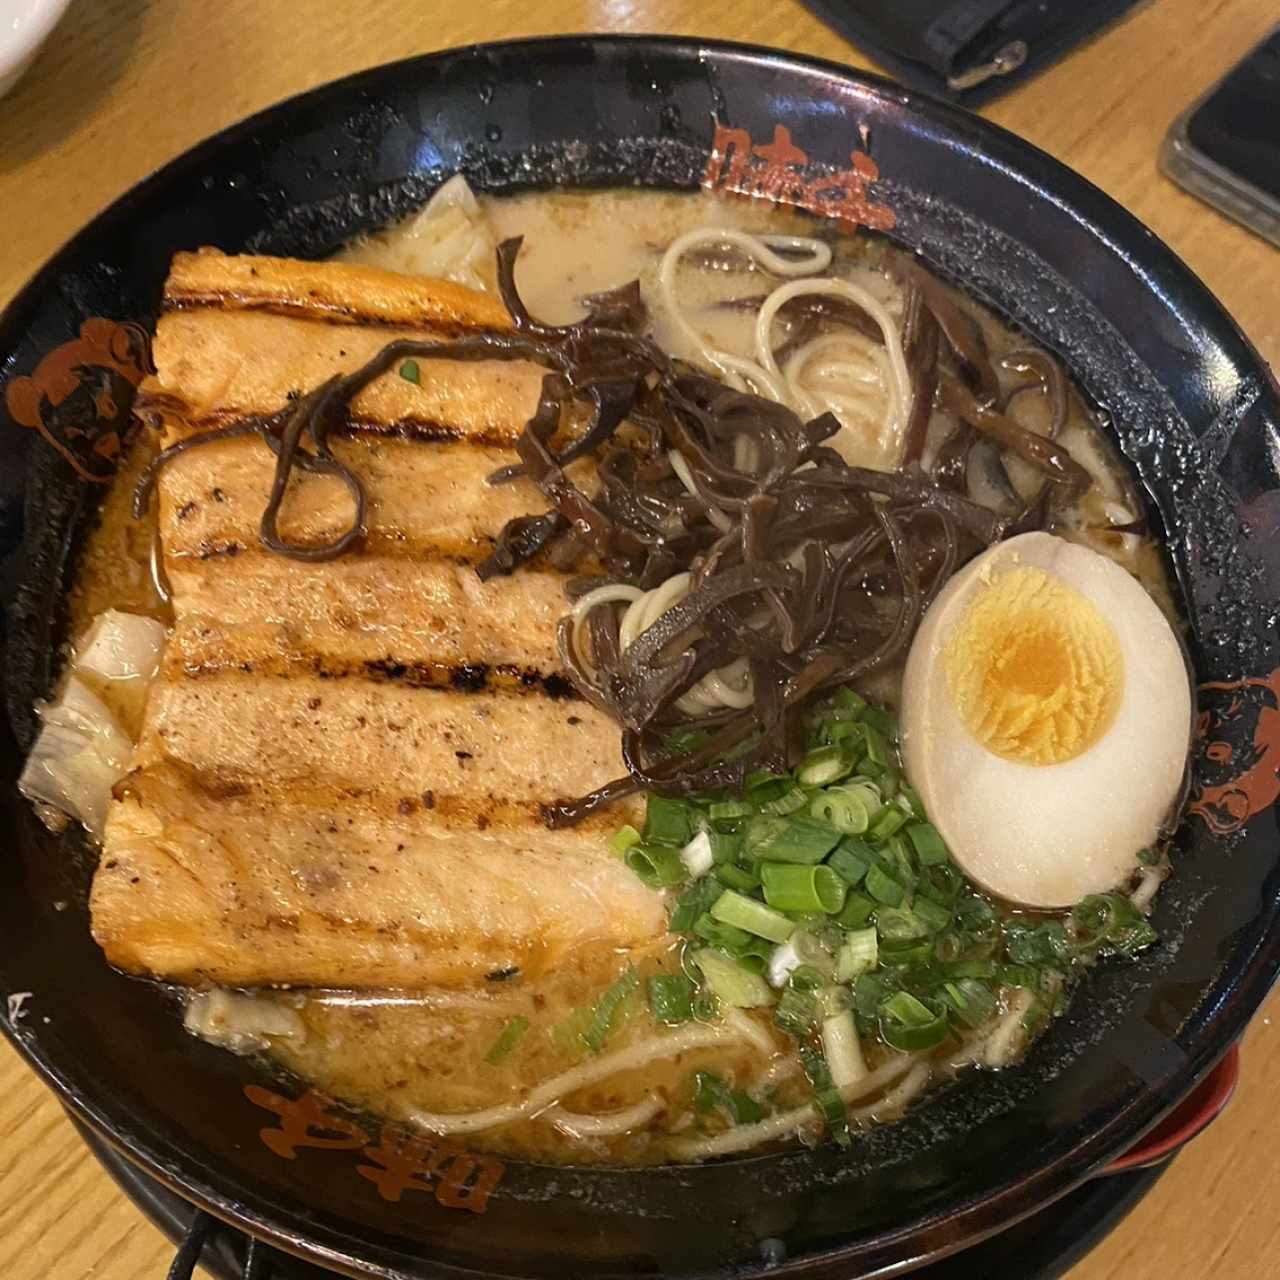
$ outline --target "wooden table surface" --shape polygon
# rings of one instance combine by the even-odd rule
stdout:
[[[792,0],[487,0],[463,5],[392,0],[77,0],[22,85],[0,104],[0,306],[68,235],[136,180],[217,129],[267,104],[349,72],[413,54],[486,39],[582,31],[661,32],[752,41],[869,66],[865,59]],[[1156,172],[1157,146],[1173,118],[1254,44],[1277,19],[1273,0],[1152,0],[1119,26],[986,110],[989,116],[1063,159],[1124,204],[1176,249],[1226,304],[1269,362],[1280,358],[1280,254],[1178,190]],[[1246,1038],[1242,1089],[1228,1113],[1181,1157],[1131,1217],[1071,1273],[1072,1280],[1270,1280],[1280,1274],[1280,1186],[1274,1154],[1280,1143],[1280,1114],[1266,1082],[1280,1079],[1280,1022],[1264,1009]],[[0,1277],[12,1280],[159,1280],[173,1250],[115,1188],[82,1146],[57,1104],[7,1046],[0,1044]]]

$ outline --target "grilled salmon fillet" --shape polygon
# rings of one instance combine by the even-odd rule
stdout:
[[[663,905],[607,849],[617,811],[562,832],[545,827],[545,803],[590,790],[622,772],[616,726],[577,697],[558,669],[553,628],[564,608],[563,577],[546,563],[482,584],[474,572],[504,522],[546,506],[527,482],[487,485],[535,406],[543,372],[527,363],[420,361],[417,383],[390,371],[354,399],[348,431],[333,447],[366,486],[370,531],[363,549],[326,564],[308,564],[265,551],[257,535],[274,470],[274,454],[256,437],[222,441],[180,454],[160,473],[158,527],[175,620],[130,772],[113,799],[91,901],[94,936],[117,967],[183,982],[361,987],[461,985],[514,965],[532,976],[580,944],[624,948],[649,942],[664,931]],[[140,388],[137,410],[155,421],[167,446],[248,415],[270,415],[333,374],[356,369],[395,337],[437,339],[507,327],[499,302],[455,285],[351,265],[225,255],[208,250],[175,258],[153,349],[157,371]],[[293,477],[279,524],[291,541],[328,541],[351,524],[351,500],[340,482],[310,474]]]

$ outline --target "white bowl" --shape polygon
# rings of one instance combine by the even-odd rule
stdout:
[[[12,89],[31,64],[43,43],[53,30],[69,5],[70,0],[1,0],[0,5],[0,97]]]

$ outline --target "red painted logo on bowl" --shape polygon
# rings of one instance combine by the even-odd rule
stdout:
[[[30,374],[10,378],[5,387],[5,404],[12,419],[21,426],[35,429],[86,481],[108,483],[120,454],[123,434],[130,422],[134,391],[145,375],[153,370],[148,335],[140,325],[93,316],[82,323],[78,336],[49,351]]]
[[[1187,812],[1200,817],[1214,834],[1225,835],[1239,830],[1255,815],[1272,807],[1280,798],[1280,667],[1266,676],[1200,685],[1202,706],[1197,725],[1199,748],[1196,771],[1198,787]]]

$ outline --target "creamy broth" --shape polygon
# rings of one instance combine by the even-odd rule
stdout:
[[[669,938],[640,953],[583,948],[541,980],[499,972],[475,988],[421,992],[263,992],[233,1007],[236,1047],[260,1050],[277,1066],[356,1106],[414,1124],[425,1113],[456,1114],[518,1101],[542,1082],[594,1060],[573,1034],[576,1019],[632,968],[640,985],[621,1002],[604,1054],[644,1047],[659,1032],[643,995],[648,977],[681,972],[681,945]],[[560,324],[582,316],[581,298],[639,279],[658,341],[691,362],[700,358],[673,312],[660,280],[665,248],[691,229],[731,227],[758,234],[824,236],[834,249],[831,273],[855,281],[901,321],[902,291],[894,272],[899,252],[870,237],[835,237],[806,217],[750,203],[639,191],[480,197],[477,213],[453,226],[450,251],[460,281],[493,290],[492,245],[514,234],[525,237],[515,277],[532,314]],[[475,1148],[546,1161],[650,1163],[688,1155],[679,1140],[724,1126],[693,1107],[692,1074],[705,1069],[777,1115],[805,1105],[813,1095],[790,1040],[775,1029],[770,1011],[738,1010],[742,1034],[666,1056],[565,1092],[556,1106],[457,1138]],[[1099,430],[1081,396],[1071,387],[1063,441],[1097,485],[1083,503],[1054,517],[1054,531],[1101,551],[1130,570],[1173,618],[1172,600],[1158,549],[1146,536],[1104,529],[1142,516],[1139,500],[1112,444]],[[107,607],[170,619],[150,563],[155,517],[135,522],[127,511],[130,492],[152,449],[145,435],[134,445],[90,538],[71,604],[74,633]],[[752,352],[755,313],[733,304],[766,293],[770,278],[741,260],[724,254],[676,273],[678,309],[707,344],[746,359]],[[1027,1035],[1018,998],[1009,996],[971,1036],[920,1057],[921,1070],[894,1077],[854,1105],[857,1120],[890,1120],[929,1082],[977,1061],[996,1067],[1016,1056]],[[440,237],[418,218],[347,247],[340,258],[405,273],[441,274]],[[981,326],[994,360],[1028,345],[987,311],[962,298]],[[868,363],[863,386],[850,393],[850,404],[882,407],[892,391],[888,374]],[[857,427],[851,429],[851,459],[887,470],[896,460]],[[599,1133],[580,1120],[634,1110],[642,1118],[621,1133]],[[1045,396],[1020,396],[1019,420],[1041,431],[1049,420]],[[897,698],[897,667],[867,690],[891,705]],[[1026,496],[1039,482],[1031,469],[1011,464],[1008,478]],[[192,1027],[229,1045],[232,1033],[203,1024],[196,995]],[[528,1026],[504,1055],[494,1052],[505,1030],[521,1020]],[[892,1056],[881,1046],[867,1045],[867,1067],[872,1076]],[[925,449],[926,462],[943,441],[944,425],[936,414]],[[286,1024],[257,1016],[267,1003],[291,1012]],[[781,1136],[810,1138],[818,1126],[797,1124]],[[1016,376],[1004,369],[1006,391]]]

